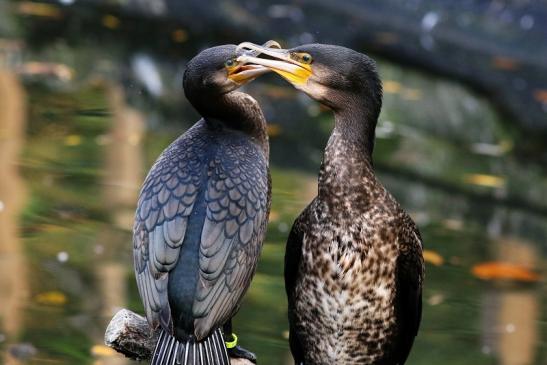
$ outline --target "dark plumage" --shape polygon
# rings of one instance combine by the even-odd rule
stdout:
[[[406,361],[419,327],[421,316],[421,298],[424,269],[420,233],[413,222],[375,176],[372,161],[375,128],[381,107],[382,89],[374,62],[367,56],[343,47],[314,44],[287,50],[267,51],[268,59],[242,56],[241,61],[267,66],[289,80],[296,87],[333,110],[336,123],[326,147],[318,181],[318,195],[296,220],[288,238],[285,260],[285,281],[289,305],[290,345],[296,363],[309,365],[330,364],[402,364]]]
[[[221,327],[230,324],[251,281],[262,247],[270,206],[270,181],[268,163],[269,150],[265,118],[256,101],[248,95],[234,90],[242,84],[268,70],[261,67],[241,67],[235,60],[236,46],[222,46],[205,50],[188,63],[184,76],[184,88],[187,98],[203,117],[164,151],[152,167],[145,181],[139,198],[134,227],[134,261],[136,278],[148,321],[153,328],[160,326],[163,331],[151,364],[229,364]]]

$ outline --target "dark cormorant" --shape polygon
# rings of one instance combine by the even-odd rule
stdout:
[[[235,314],[254,274],[264,238],[270,207],[271,188],[269,170],[269,149],[265,118],[257,102],[247,94],[235,91],[241,85],[268,71],[266,67],[240,64],[237,60],[236,45],[228,45],[206,49],[188,63],[183,82],[186,97],[203,117],[164,151],[152,167],[141,189],[134,225],[134,264],[139,291],[150,327],[162,329],[151,364],[230,365],[221,326],[226,335],[231,337],[231,319]],[[236,347],[233,355],[255,360],[253,354]]]
[[[240,61],[269,67],[311,97],[334,111],[335,125],[326,147],[318,179],[318,195],[296,220],[288,238],[285,260],[285,281],[289,304],[290,346],[296,363],[309,365],[330,364],[378,364],[392,365],[405,363],[418,330],[421,318],[424,269],[421,237],[416,225],[379,181],[374,172],[372,161],[374,133],[382,102],[382,88],[374,61],[365,55],[340,46],[310,44],[287,50],[265,50],[246,42],[241,47],[263,51],[270,59],[241,56]]]

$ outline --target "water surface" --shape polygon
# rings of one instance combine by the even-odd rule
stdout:
[[[2,46],[2,68],[0,72],[0,338],[0,356],[5,364],[132,364],[102,347],[103,332],[112,315],[121,307],[142,312],[132,270],[131,227],[138,189],[151,165],[162,149],[199,118],[180,94],[180,78],[184,63],[200,48],[212,43],[207,39],[183,40],[183,57],[176,59],[138,48],[126,49],[115,42],[73,41],[62,38],[45,48],[22,42],[25,34],[15,32]],[[547,234],[547,175],[544,167],[513,152],[522,141],[511,122],[496,112],[487,100],[459,84],[379,60],[385,92],[384,107],[379,123],[374,157],[380,178],[418,223],[427,249],[427,273],[422,326],[408,364],[537,364],[546,362],[545,249]],[[243,345],[257,353],[260,364],[291,364],[287,343],[286,304],[282,279],[284,243],[294,219],[316,193],[316,172],[333,122],[330,113],[270,75],[245,89],[260,101],[270,122],[273,200],[269,229],[257,275],[234,324]],[[510,280],[487,280],[484,270],[492,276],[508,274]],[[507,266],[481,266],[484,262],[502,263]],[[517,272],[506,272],[510,264]],[[102,19],[104,25],[115,20]]]

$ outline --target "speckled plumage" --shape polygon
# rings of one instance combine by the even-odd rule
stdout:
[[[397,352],[399,359],[389,358],[394,352],[390,349],[402,343],[398,338],[402,324],[398,318],[397,301],[403,299],[397,296],[397,283],[408,278],[414,281],[417,302],[422,279],[421,242],[419,234],[414,224],[393,198],[376,179],[368,162],[353,158],[351,154],[335,136],[327,150],[325,163],[321,169],[319,180],[319,194],[295,222],[287,247],[287,268],[293,267],[295,271],[289,274],[287,288],[289,297],[291,317],[291,334],[301,347],[305,357],[305,364],[401,364],[407,356]],[[408,336],[414,337],[413,330],[409,329]],[[293,261],[299,255],[298,263]],[[413,317],[420,317],[418,312]],[[415,303],[417,312],[419,304]]]
[[[319,84],[325,79],[338,87],[327,88],[323,83],[318,87],[313,84],[300,88],[332,107],[335,113],[335,127],[327,145],[318,180],[318,195],[296,220],[288,238],[285,261],[285,279],[289,305],[290,339],[291,350],[297,364],[315,365],[332,364],[389,365],[404,364],[418,330],[421,317],[421,295],[424,270],[421,239],[417,227],[375,176],[371,160],[374,131],[381,103],[381,88],[372,61],[359,53],[336,46],[311,45],[298,47],[295,51],[310,52],[326,76],[312,81]],[[355,77],[328,69],[337,59],[346,57],[353,61],[346,67]]]

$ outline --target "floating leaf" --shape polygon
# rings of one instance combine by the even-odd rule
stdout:
[[[462,220],[456,219],[446,219],[441,222],[444,227],[451,230],[458,231],[462,230],[464,226],[464,222]]]
[[[472,274],[476,277],[483,280],[510,280],[528,282],[535,282],[540,280],[540,275],[525,267],[515,264],[504,262],[483,262],[472,267]]]
[[[275,222],[279,220],[280,219],[280,215],[278,211],[272,210],[271,209],[269,216],[269,221],[271,222]]]
[[[492,63],[493,67],[499,69],[508,71],[515,70],[519,68],[519,65],[517,61],[512,58],[500,56],[499,56],[492,58]]]
[[[534,98],[538,101],[542,103],[547,103],[547,89],[538,89],[534,91]]]
[[[112,15],[105,15],[102,19],[102,24],[106,27],[112,29],[114,29],[118,27],[120,23],[120,19]]]
[[[187,32],[185,30],[181,29],[176,29],[178,30],[173,31],[171,35],[174,42],[179,43],[183,43],[187,41],[189,37]]]
[[[282,127],[278,124],[268,124],[267,127],[267,132],[270,137],[275,137],[281,134],[282,132]]]
[[[427,299],[427,303],[432,306],[435,306],[443,303],[445,299],[445,296],[442,294],[437,293],[432,295]]]
[[[81,144],[81,140],[82,140],[81,136],[77,135],[70,135],[66,137],[65,136],[64,144],[68,146],[76,146]]]
[[[483,174],[466,174],[464,177],[464,182],[470,184],[487,187],[496,188],[500,188],[505,186],[505,178],[493,175]]]
[[[422,91],[418,89],[417,89],[407,88],[409,89],[404,89],[402,95],[403,99],[414,101],[419,100],[422,98]]]
[[[57,18],[61,18],[62,14],[58,7],[52,4],[41,3],[35,2],[25,1],[18,4],[17,10],[20,14],[36,16],[44,17]]]
[[[388,80],[384,82],[383,83],[383,91],[386,93],[397,93],[402,89],[402,85],[398,82],[396,81]]]
[[[91,354],[94,356],[104,356],[104,357],[108,356],[112,356],[116,355],[116,351],[109,347],[104,345],[93,345],[91,349]]]
[[[434,251],[430,250],[424,250],[423,253],[424,261],[430,263],[436,266],[440,266],[444,263],[444,259],[441,255]]]
[[[59,306],[66,304],[67,300],[67,299],[64,293],[57,291],[47,291],[49,292],[44,292],[37,295],[36,295],[35,299],[37,303],[46,305]]]

